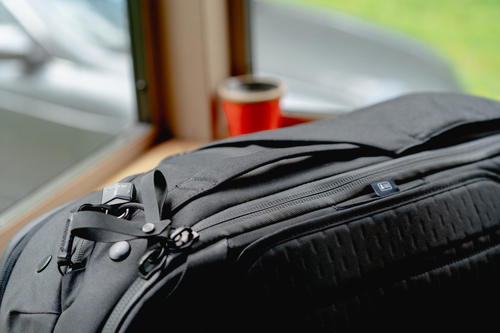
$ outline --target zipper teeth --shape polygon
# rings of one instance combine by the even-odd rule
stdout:
[[[123,314],[129,310],[130,303],[136,298],[138,294],[142,289],[149,281],[139,278],[137,278],[132,284],[123,296],[113,310],[105,325],[102,330],[102,333],[112,332],[116,332],[116,330],[123,319]]]
[[[75,263],[79,263],[83,261],[86,250],[89,245],[90,245],[91,241],[90,241],[83,239],[82,238],[76,249],[73,256],[72,262]]]
[[[147,289],[153,287],[159,278],[165,275],[164,274],[163,270],[167,267],[171,261],[168,260],[168,257],[164,257],[164,259],[158,264],[164,267],[158,269],[154,274],[147,279],[138,276],[132,283],[130,287],[124,292],[122,296],[114,307],[106,320],[101,333],[115,333],[123,330],[122,326],[127,317],[127,315],[135,305],[145,294]]]
[[[270,238],[278,238],[278,241],[272,241],[273,246],[284,243],[292,239],[305,236],[350,223],[353,219],[349,218],[348,219],[344,219],[332,224],[315,226],[311,229],[304,231],[294,232],[291,237],[291,234],[284,238],[278,233],[262,238],[251,244],[240,253],[237,260],[238,262],[250,256],[253,257],[252,252],[257,249],[259,254],[270,248],[266,245]],[[460,178],[464,181],[457,184],[442,185],[436,188],[427,191],[410,200],[399,203],[397,206],[411,202],[417,201],[426,196],[438,194],[442,192],[477,183],[486,180],[487,178],[478,176],[467,180]],[[265,245],[263,242],[265,239]]]
[[[218,225],[224,223],[234,220],[246,219],[258,216],[267,213],[272,212],[297,205],[298,204],[306,203],[310,201],[333,196],[337,194],[345,191],[348,186],[348,190],[357,185],[362,185],[364,186],[367,179],[378,179],[376,174],[373,177],[361,179],[354,182],[346,185],[346,187],[339,188],[335,188],[331,190],[313,194],[306,197],[301,197],[294,200],[291,200],[275,206],[269,208],[264,211],[254,211],[247,214],[241,215],[232,219],[228,219],[195,231],[199,232]],[[332,205],[337,203],[332,198]]]
[[[124,314],[129,310],[130,305],[137,297],[139,293],[148,282],[148,281],[141,278],[137,278],[119,301],[117,305],[114,307],[112,312],[101,332],[106,333],[116,332],[118,327],[121,323],[124,318]]]
[[[209,228],[228,222],[241,219],[246,219],[258,216],[267,213],[279,210],[299,204],[306,203],[309,201],[331,196],[344,191],[348,187],[350,188],[361,182],[363,180],[360,180],[353,183],[345,185],[347,187],[336,188],[318,193],[312,193],[306,196],[301,196],[297,198],[283,202],[274,206],[263,209],[256,211],[252,211],[247,214],[244,214],[209,225],[204,227],[200,229],[196,228],[193,228],[195,231],[200,232]],[[331,203],[334,204],[334,202]]]
[[[408,159],[403,162],[390,161],[394,165],[385,166],[384,162],[377,166],[378,168],[365,174],[361,171],[356,172],[327,184],[323,184],[313,189],[267,203],[255,205],[250,212],[231,217],[216,223],[209,223],[204,226],[203,221],[194,225],[192,229],[199,232],[226,222],[244,217],[248,218],[285,207],[327,196],[349,189],[361,183],[382,173],[405,167],[416,162],[422,163],[437,157],[441,159],[461,154],[485,145],[485,141],[489,142],[491,140],[482,140],[464,147],[456,148],[446,154],[441,151],[430,154],[424,158],[417,156]],[[139,291],[149,283],[153,284],[153,278],[148,281],[138,278],[126,292],[115,307],[110,316],[106,322],[102,332],[115,332],[118,326],[122,324],[124,318],[124,314],[130,309],[131,304],[139,295]],[[475,159],[478,160],[486,158],[486,156]]]
[[[488,142],[491,140],[484,140],[464,147],[460,147],[444,154],[440,151],[430,154],[424,158],[414,157],[403,162],[390,161],[391,165],[384,168],[384,162],[374,170],[369,172],[365,175],[360,171],[325,184],[320,185],[312,189],[269,202],[256,205],[248,209],[247,213],[243,213],[228,217],[221,221],[206,224],[202,221],[194,226],[193,229],[199,232],[215,226],[241,218],[245,219],[284,208],[292,203],[295,204],[334,195],[340,192],[347,191],[360,184],[364,185],[369,180],[377,180],[380,176],[392,171],[407,167],[417,162],[422,163],[433,160],[437,157],[441,160],[457,155],[461,155],[470,151],[476,151],[477,147],[481,147],[485,146],[484,141]],[[306,199],[304,201],[299,199]]]

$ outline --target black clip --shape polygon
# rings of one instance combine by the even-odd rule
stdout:
[[[71,268],[75,264],[71,261],[73,252],[72,254],[74,239],[74,235],[72,234],[72,230],[73,212],[66,221],[65,228],[63,232],[63,236],[59,248],[59,252],[57,258],[57,263],[58,269],[61,275],[65,274],[63,271],[63,267],[67,267]],[[77,211],[95,211],[116,216],[121,219],[125,219],[129,217],[130,213],[130,209],[126,208],[122,210],[118,207],[114,207],[102,204],[84,204],[79,207]]]
[[[72,223],[73,219],[73,212],[66,221],[65,228],[63,232],[63,237],[59,248],[59,252],[57,258],[57,264],[59,272],[62,275],[66,274],[61,270],[65,267],[71,267],[72,263],[71,261],[72,249],[74,237],[71,232]]]

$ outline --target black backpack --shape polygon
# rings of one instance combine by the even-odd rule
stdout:
[[[500,104],[489,100],[456,94],[414,94],[326,120],[217,141],[193,152],[168,157],[155,170],[131,177],[49,213],[29,224],[9,243],[0,268],[0,332],[181,332],[364,332],[369,330],[394,332],[481,329],[495,325],[500,290]]]

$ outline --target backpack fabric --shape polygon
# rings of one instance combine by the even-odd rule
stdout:
[[[282,331],[301,332],[358,332],[376,330],[415,332],[472,328],[477,331],[495,324],[495,301],[500,297],[500,103],[477,97],[447,93],[412,94],[340,116],[284,129],[261,132],[217,141],[191,152],[168,157],[150,172],[128,177],[111,186],[61,207],[29,223],[9,244],[0,266],[0,332],[143,332],[147,331],[228,332]]]

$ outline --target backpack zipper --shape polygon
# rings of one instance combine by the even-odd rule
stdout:
[[[183,255],[183,250],[187,248],[198,239],[198,234],[189,228],[180,228],[173,230],[170,236],[170,242],[166,245],[157,243],[146,252],[139,261],[139,276],[126,291],[115,306],[105,323],[101,332],[104,333],[114,333],[120,330],[126,315],[145,292],[151,287],[161,278],[165,276],[166,270],[170,265]]]
[[[261,253],[269,248],[293,239],[343,225],[364,217],[374,212],[379,212],[420,200],[428,196],[432,196],[446,191],[450,191],[462,187],[485,181],[500,181],[500,176],[494,178],[483,173],[464,173],[447,179],[448,186],[442,184],[408,199],[401,200],[380,206],[367,212],[367,210],[362,211],[361,214],[341,216],[331,223],[319,223],[311,227],[308,221],[292,225],[285,229],[274,232],[270,232],[269,234],[259,238],[244,248],[238,255],[236,261],[245,263],[254,262],[255,253]],[[307,230],[303,227],[308,224]]]
[[[171,235],[178,234],[176,230],[183,230],[184,239],[190,240],[185,244],[181,244],[178,252],[174,252],[174,257],[192,246],[196,240],[210,229],[217,229],[224,228],[229,224],[237,223],[245,220],[289,207],[298,207],[306,203],[323,198],[331,198],[331,204],[335,204],[344,200],[354,191],[360,191],[371,183],[401,171],[405,171],[409,174],[419,172],[423,169],[427,168],[426,172],[458,166],[479,161],[500,154],[500,135],[489,137],[451,147],[400,158],[321,180],[306,184],[292,190],[282,192],[277,196],[284,196],[268,202],[252,204],[245,208],[236,205],[233,210],[216,214],[195,224],[191,227],[178,227]],[[157,265],[153,266],[154,274],[149,274],[144,277],[139,277],[126,292],[115,307],[105,324],[103,332],[114,332],[120,329],[126,314],[143,294],[146,287],[154,284],[163,274],[170,265],[171,252],[167,250],[162,253]],[[297,211],[292,211],[289,215],[297,215]],[[298,212],[305,213],[303,209],[299,209]],[[261,225],[267,226],[268,222]],[[210,240],[206,245],[214,241]],[[217,235],[217,231],[212,233]]]
[[[305,213],[306,208],[300,207],[306,203],[325,198],[329,199],[327,203],[322,203],[323,206],[333,206],[351,197],[355,194],[361,192],[374,182],[389,178],[393,175],[403,172],[403,179],[413,175],[473,163],[500,154],[500,134],[483,139],[451,147],[400,158],[370,166],[364,168],[300,186],[291,190],[275,195],[276,199],[255,204],[244,204],[247,208],[242,205],[236,206],[207,218],[195,224],[192,229],[199,233],[205,233],[207,229],[220,228],[252,218],[287,208],[291,208],[290,216],[296,213]],[[314,210],[325,207],[313,206]]]

